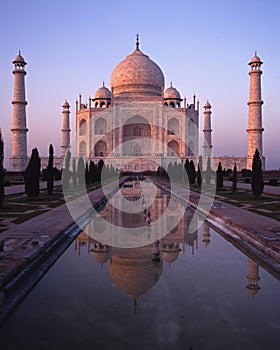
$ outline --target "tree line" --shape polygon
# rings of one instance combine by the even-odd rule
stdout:
[[[82,185],[89,185],[101,182],[101,177],[105,180],[119,175],[117,170],[111,165],[105,165],[102,159],[96,164],[92,161],[88,162],[80,157],[76,166],[76,158],[72,158],[72,165],[70,171],[71,152],[68,151],[65,158],[65,163],[62,172],[62,179],[64,188],[68,188],[71,182],[73,186]],[[184,163],[170,163],[166,171],[163,167],[158,167],[157,171],[157,175],[163,178],[167,178],[192,185],[196,184],[201,188],[203,175],[204,175],[205,182],[208,186],[215,175],[216,184],[217,188],[223,188],[223,177],[224,173],[222,169],[221,163],[219,163],[216,172],[211,168],[211,161],[209,156],[207,160],[206,171],[202,173],[202,157],[200,155],[196,171],[194,162],[186,159]],[[24,174],[25,191],[28,197],[38,197],[40,191],[39,182],[41,175],[41,161],[37,148],[34,148]],[[264,184],[262,172],[262,163],[259,152],[256,148],[252,164],[251,186],[252,192],[256,197],[260,197],[263,192]],[[53,146],[49,145],[49,154],[48,165],[45,173],[47,181],[47,188],[48,194],[53,194],[55,171],[53,164],[54,160],[54,153]],[[4,143],[1,128],[0,130],[0,207],[2,207],[4,200],[4,181],[5,171],[3,163],[4,161]],[[233,170],[232,179],[232,189],[235,193],[237,186],[237,171],[235,165]]]
[[[157,172],[157,176],[173,181],[195,185],[201,188],[203,177],[207,186],[211,183],[211,179],[215,179],[217,189],[223,188],[223,179],[226,172],[222,168],[221,162],[218,163],[217,171],[213,170],[211,166],[211,160],[209,156],[207,159],[206,171],[202,172],[202,156],[199,156],[199,159],[196,171],[194,161],[186,159],[184,164],[179,162],[169,163],[167,169],[158,166]],[[264,186],[262,171],[262,163],[259,152],[256,148],[256,150],[253,158],[251,174],[251,187],[253,195],[257,197],[261,196],[263,192]],[[237,189],[237,185],[238,177],[236,164],[231,172],[232,192],[235,193]]]

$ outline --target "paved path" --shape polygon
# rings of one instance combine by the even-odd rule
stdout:
[[[7,186],[4,188],[5,194],[6,195],[18,194],[26,192],[25,191],[25,185],[23,184],[17,184],[19,185],[15,185]],[[47,181],[40,181],[40,189],[43,189],[47,188]],[[62,184],[62,181],[60,180],[54,182],[54,186],[58,186]]]

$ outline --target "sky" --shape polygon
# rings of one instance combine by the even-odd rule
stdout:
[[[55,154],[60,155],[62,106],[66,98],[71,106],[71,130],[75,131],[75,102],[81,92],[85,103],[104,82],[109,88],[111,74],[116,65],[135,49],[135,35],[140,34],[140,49],[160,66],[165,76],[166,88],[171,82],[189,102],[195,93],[200,102],[200,122],[203,126],[203,105],[208,99],[212,106],[212,138],[214,155],[245,156],[247,152],[247,136],[249,84],[249,62],[256,50],[263,63],[262,85],[264,141],[263,145],[267,169],[280,169],[279,109],[280,73],[278,65],[280,58],[279,38],[280,34],[280,4],[278,0],[255,1],[241,0],[200,0],[154,1],[108,0],[104,1],[86,0],[50,0],[46,1],[36,0],[14,1],[0,1],[0,122],[5,144],[5,163],[6,167],[11,153],[11,134],[13,87],[13,60],[20,50],[27,63],[26,87],[28,140],[28,152],[30,156],[32,148],[37,147],[41,156],[48,155],[49,143],[54,144]]]

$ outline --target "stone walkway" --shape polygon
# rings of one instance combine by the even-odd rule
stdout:
[[[11,195],[15,194],[24,193],[25,191],[25,185],[23,184],[20,184],[16,185],[6,186],[4,189],[5,195]],[[40,181],[40,189],[44,189],[47,188],[47,181]],[[62,181],[60,180],[54,182],[54,186],[58,186],[62,184]]]

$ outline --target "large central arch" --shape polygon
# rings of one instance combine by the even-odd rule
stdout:
[[[123,127],[123,154],[126,155],[132,156],[151,155],[151,126],[149,122],[143,117],[137,115],[132,117],[127,120]]]

